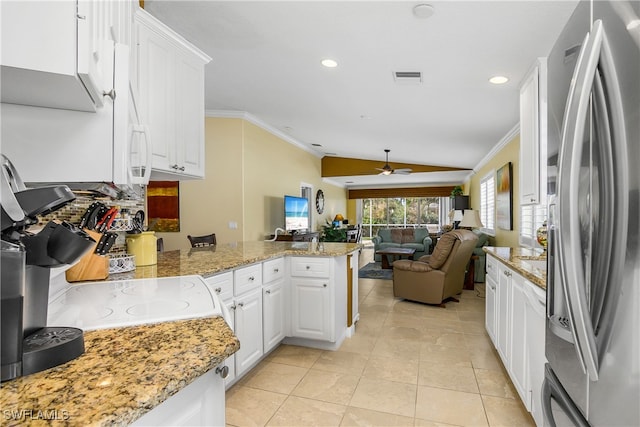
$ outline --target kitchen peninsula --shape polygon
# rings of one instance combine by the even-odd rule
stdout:
[[[283,339],[298,339],[302,342],[339,343],[349,334],[347,314],[357,318],[357,297],[351,302],[347,296],[348,289],[357,294],[357,255],[361,244],[284,242],[240,242],[236,244],[221,244],[215,247],[158,253],[158,265],[139,267],[134,271],[110,276],[108,281],[125,281],[134,279],[200,275],[211,285],[223,303],[242,307],[242,298],[257,294],[265,304],[264,347],[262,330],[251,323],[247,337],[243,338],[242,322],[252,319],[251,314],[241,318],[243,310],[234,310],[235,332],[219,317],[185,320],[85,332],[85,354],[70,362],[51,369],[4,383],[0,389],[0,404],[5,425],[28,425],[54,419],[69,425],[128,425],[143,416],[170,397],[206,376],[212,376],[216,367],[226,364],[229,369],[228,385],[245,373]],[[317,313],[316,307],[329,310],[322,319],[322,325],[329,325],[325,339],[312,334],[315,318],[305,319],[305,312]],[[276,319],[283,320],[281,333],[267,346],[267,337],[271,337],[267,323],[267,312]],[[278,294],[272,286],[284,285],[278,313],[269,312],[268,297]],[[229,291],[218,285],[222,279],[232,286]],[[259,304],[259,318],[262,323],[263,304]],[[219,399],[217,408],[224,408],[224,399]],[[260,339],[258,344],[253,340],[258,329]],[[327,304],[322,305],[322,295],[328,295]],[[301,304],[299,311],[291,306]]]

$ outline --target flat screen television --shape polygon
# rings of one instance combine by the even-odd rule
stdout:
[[[306,198],[285,195],[284,198],[285,226],[285,231],[294,231],[309,230],[309,204]]]

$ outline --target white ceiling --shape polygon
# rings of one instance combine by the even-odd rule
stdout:
[[[241,114],[274,129],[320,156],[326,155],[384,161],[384,148],[390,148],[389,163],[400,162],[458,167],[472,169],[519,123],[518,86],[537,57],[546,56],[577,3],[572,1],[189,1],[145,0],[145,8],[213,58],[206,68],[206,109]],[[344,177],[331,180],[351,188],[460,183],[469,172],[434,172],[405,175]],[[399,84],[394,81],[393,71],[420,71],[424,77],[421,84]],[[412,13],[413,6],[426,2],[435,8],[434,16],[419,20]],[[498,86],[489,83],[488,78],[497,74],[509,77],[509,83]],[[319,64],[325,58],[336,59],[338,67],[330,69]]]

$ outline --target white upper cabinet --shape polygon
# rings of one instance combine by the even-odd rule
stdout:
[[[136,12],[137,51],[137,61],[133,85],[139,93],[141,115],[145,123],[149,126],[152,149],[152,179],[165,179],[174,180],[204,177],[204,65],[210,61],[209,57],[200,51],[155,18],[143,10]]]
[[[92,112],[103,106],[104,94],[113,90],[113,79],[111,70],[104,69],[113,63],[114,40],[111,35],[114,20],[120,17],[121,7],[117,1],[98,2],[82,0],[64,0],[60,1],[17,1],[1,2],[0,8],[1,22],[1,101],[7,103]]]
[[[546,155],[546,59],[539,58],[522,83],[520,89],[520,191],[520,205],[529,205],[541,203],[540,189],[544,190],[544,181],[546,181],[545,167]]]

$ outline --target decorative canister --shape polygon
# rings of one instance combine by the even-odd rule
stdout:
[[[538,228],[536,232],[537,241],[543,248],[545,251],[547,248],[547,221],[544,221],[541,227]]]
[[[157,264],[157,239],[154,231],[147,231],[136,234],[131,234],[126,237],[127,254],[135,255],[135,260],[136,266],[140,266],[153,265]]]

